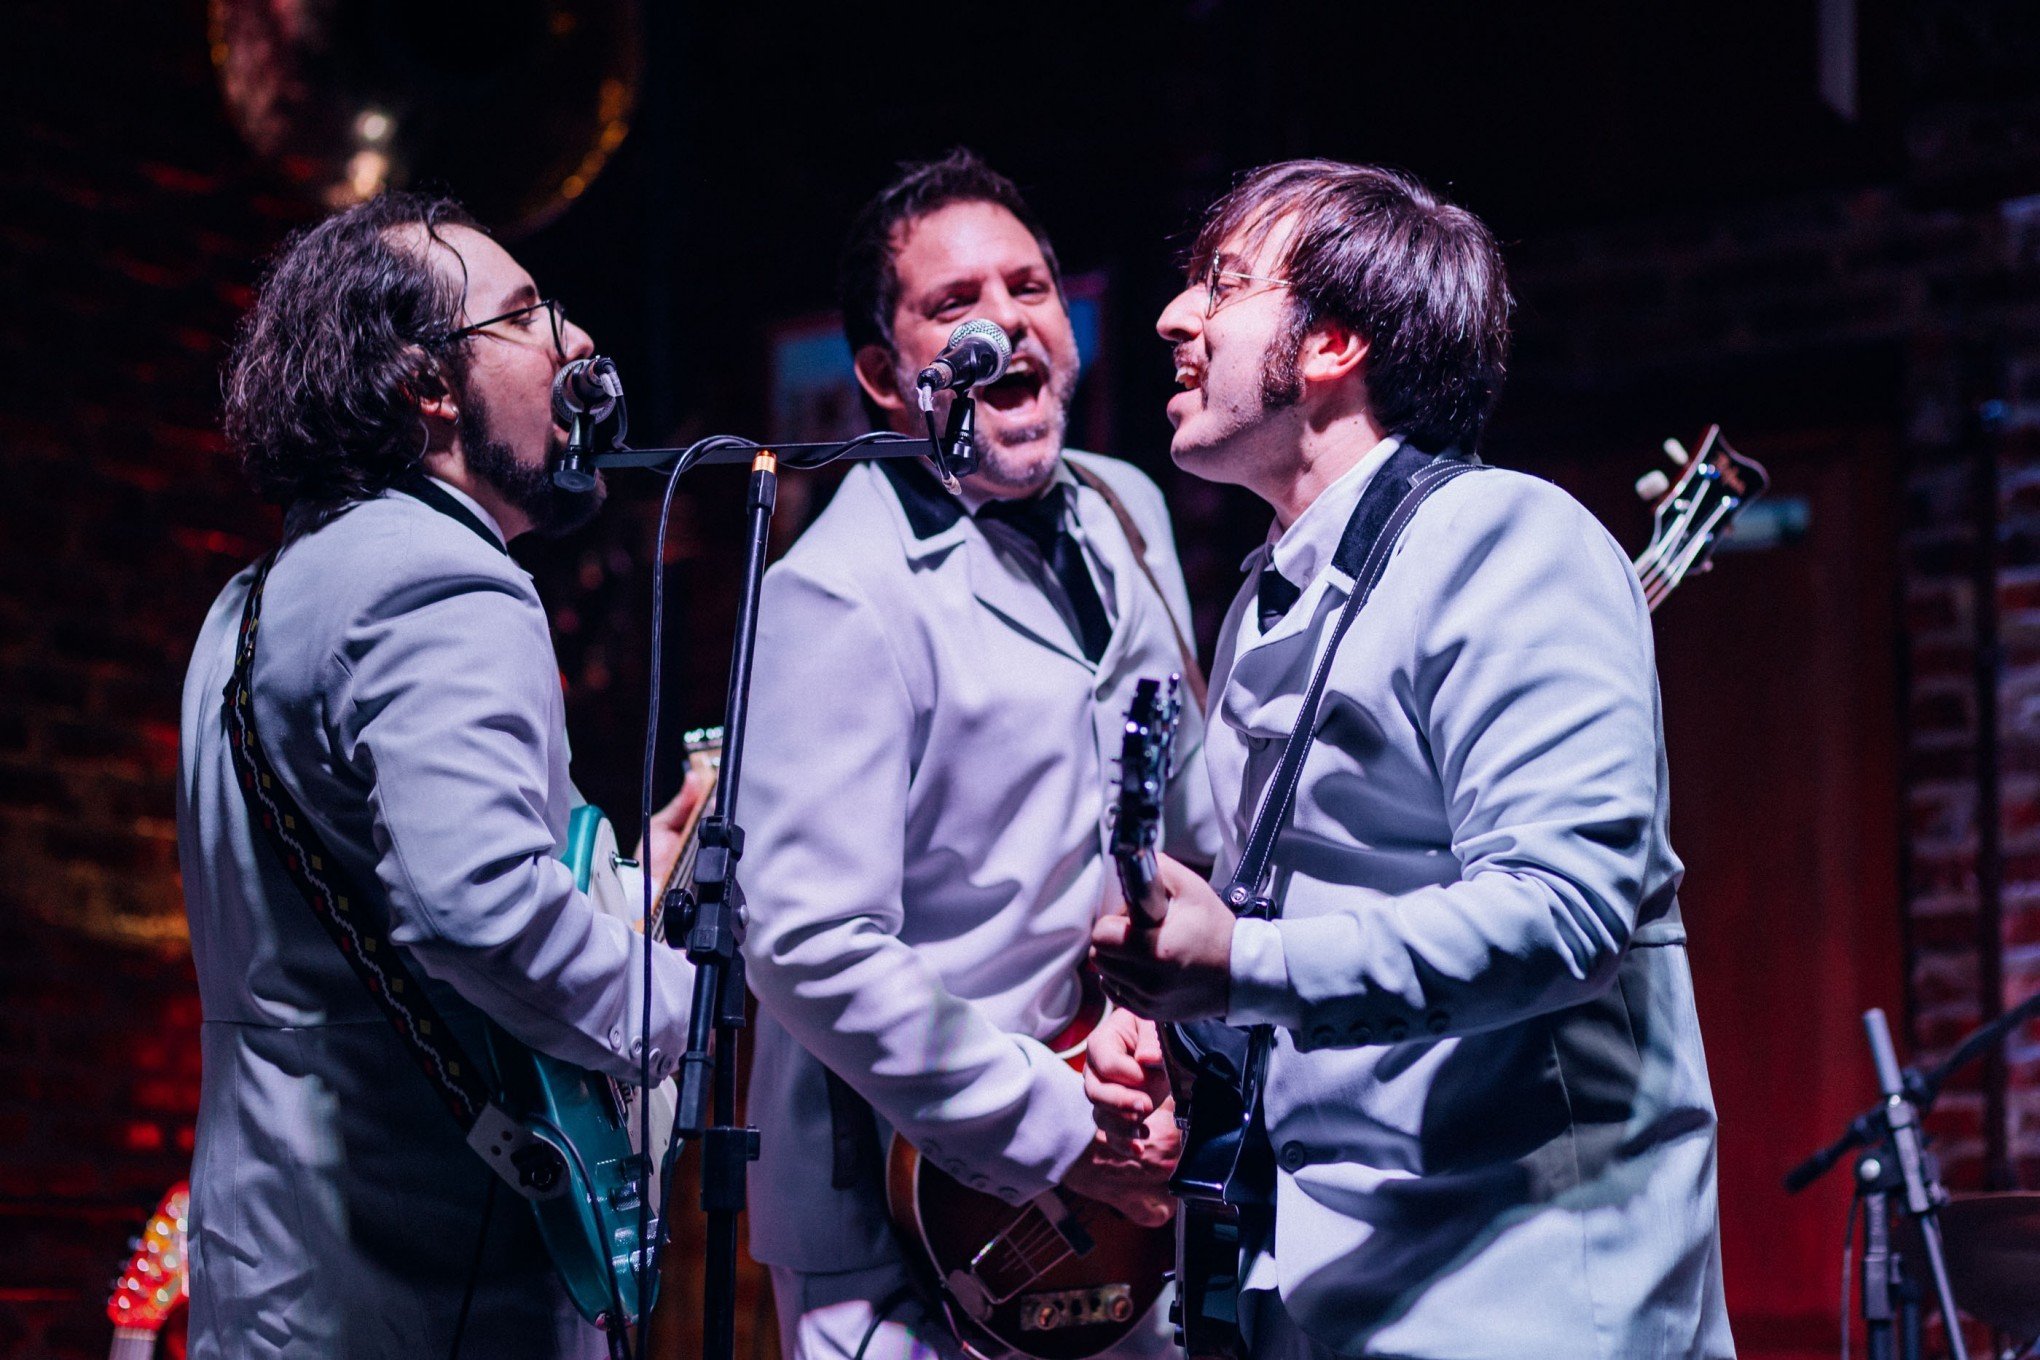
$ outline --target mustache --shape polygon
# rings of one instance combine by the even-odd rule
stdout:
[[[1189,369],[1201,372],[1201,365],[1198,361],[1194,344],[1186,342],[1173,346],[1171,351],[1172,363],[1175,369]]]

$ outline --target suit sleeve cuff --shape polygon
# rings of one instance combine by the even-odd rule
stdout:
[[[1282,933],[1277,922],[1244,917],[1235,923],[1230,952],[1230,989],[1225,1022],[1239,1027],[1265,1023],[1295,1029],[1301,1010],[1289,970]]]

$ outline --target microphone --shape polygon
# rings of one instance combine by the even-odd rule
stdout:
[[[554,418],[569,429],[568,441],[552,472],[553,485],[570,494],[581,495],[593,491],[597,476],[585,466],[592,428],[623,408],[624,392],[614,362],[603,355],[566,362],[554,378],[551,395]],[[623,438],[621,423],[616,438]]]
[[[972,318],[963,322],[952,332],[946,348],[917,376],[916,387],[929,391],[969,389],[996,381],[1004,372],[1012,356],[1012,343],[998,323],[982,318]]]
[[[558,372],[552,384],[552,409],[558,423],[571,429],[576,418],[583,418],[593,425],[608,418],[624,394],[614,362],[603,355],[569,361]]]

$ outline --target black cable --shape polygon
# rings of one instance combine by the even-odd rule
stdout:
[[[464,1334],[482,1267],[499,1181],[497,1176],[491,1173],[487,1181],[483,1211],[473,1259],[464,1290],[448,1354],[450,1360],[458,1360]]]
[[[867,1328],[851,1360],[865,1360],[866,1351],[880,1326],[904,1303],[914,1297],[915,1291],[910,1283],[899,1286],[875,1306],[873,1319]]]
[[[1847,1216],[1842,1258],[1841,1299],[1840,1316],[1841,1360],[1850,1360],[1853,1272],[1853,1245],[1857,1222],[1863,1207],[1863,1194],[1859,1186],[1854,1196]]]
[[[609,1287],[611,1303],[610,1348],[614,1356],[620,1351],[624,1360],[630,1360],[631,1354],[627,1341],[619,1345],[619,1338],[626,1337],[629,1320],[625,1312],[619,1285],[614,1270],[605,1270],[604,1274]],[[552,1121],[534,1115],[529,1122],[531,1126],[551,1133],[551,1140],[571,1157],[580,1176],[580,1184],[586,1187],[590,1197],[594,1192],[594,1180],[574,1142]],[[640,1237],[639,1262],[643,1261],[643,1243]],[[640,1282],[640,1301],[643,1296]]]
[[[643,940],[641,1018],[639,1037],[640,1153],[644,1160],[644,1183],[638,1206],[639,1255],[635,1273],[643,1318],[648,1320],[651,1310],[648,1282],[656,1280],[660,1242],[651,1241],[650,1206],[655,1163],[650,1145],[651,1046],[653,978],[651,925],[653,898],[650,833],[653,813],[662,689],[665,558],[670,512],[679,479],[711,450],[748,443],[728,436],[713,436],[689,446],[675,462],[663,494],[652,558],[652,592],[650,640],[649,691],[641,786],[641,833],[645,843],[641,927]],[[665,1235],[671,1213],[669,1173],[662,1176],[660,1238]],[[676,1123],[671,1131],[664,1161],[669,1168],[680,1132]]]

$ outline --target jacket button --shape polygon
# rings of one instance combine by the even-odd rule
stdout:
[[[1365,1022],[1355,1021],[1348,1028],[1348,1032],[1353,1039],[1362,1044],[1370,1043],[1373,1037],[1372,1027]]]
[[[1406,1021],[1399,1019],[1389,1021],[1385,1028],[1385,1034],[1390,1042],[1399,1042],[1406,1038],[1409,1032],[1409,1026]]]
[[[1329,1045],[1335,1037],[1335,1032],[1332,1026],[1328,1024],[1321,1024],[1313,1027],[1310,1032],[1310,1040],[1313,1046],[1320,1046]]]
[[[1448,1030],[1450,1022],[1447,1013],[1441,1010],[1432,1010],[1426,1017],[1425,1022],[1427,1030],[1434,1035],[1442,1035]]]
[[[972,1175],[969,1182],[972,1188],[981,1191],[988,1189],[990,1184],[988,1177],[981,1174]]]
[[[1293,1173],[1305,1166],[1308,1161],[1308,1151],[1301,1142],[1291,1141],[1284,1144],[1279,1151],[1278,1158],[1279,1165],[1285,1170]]]

